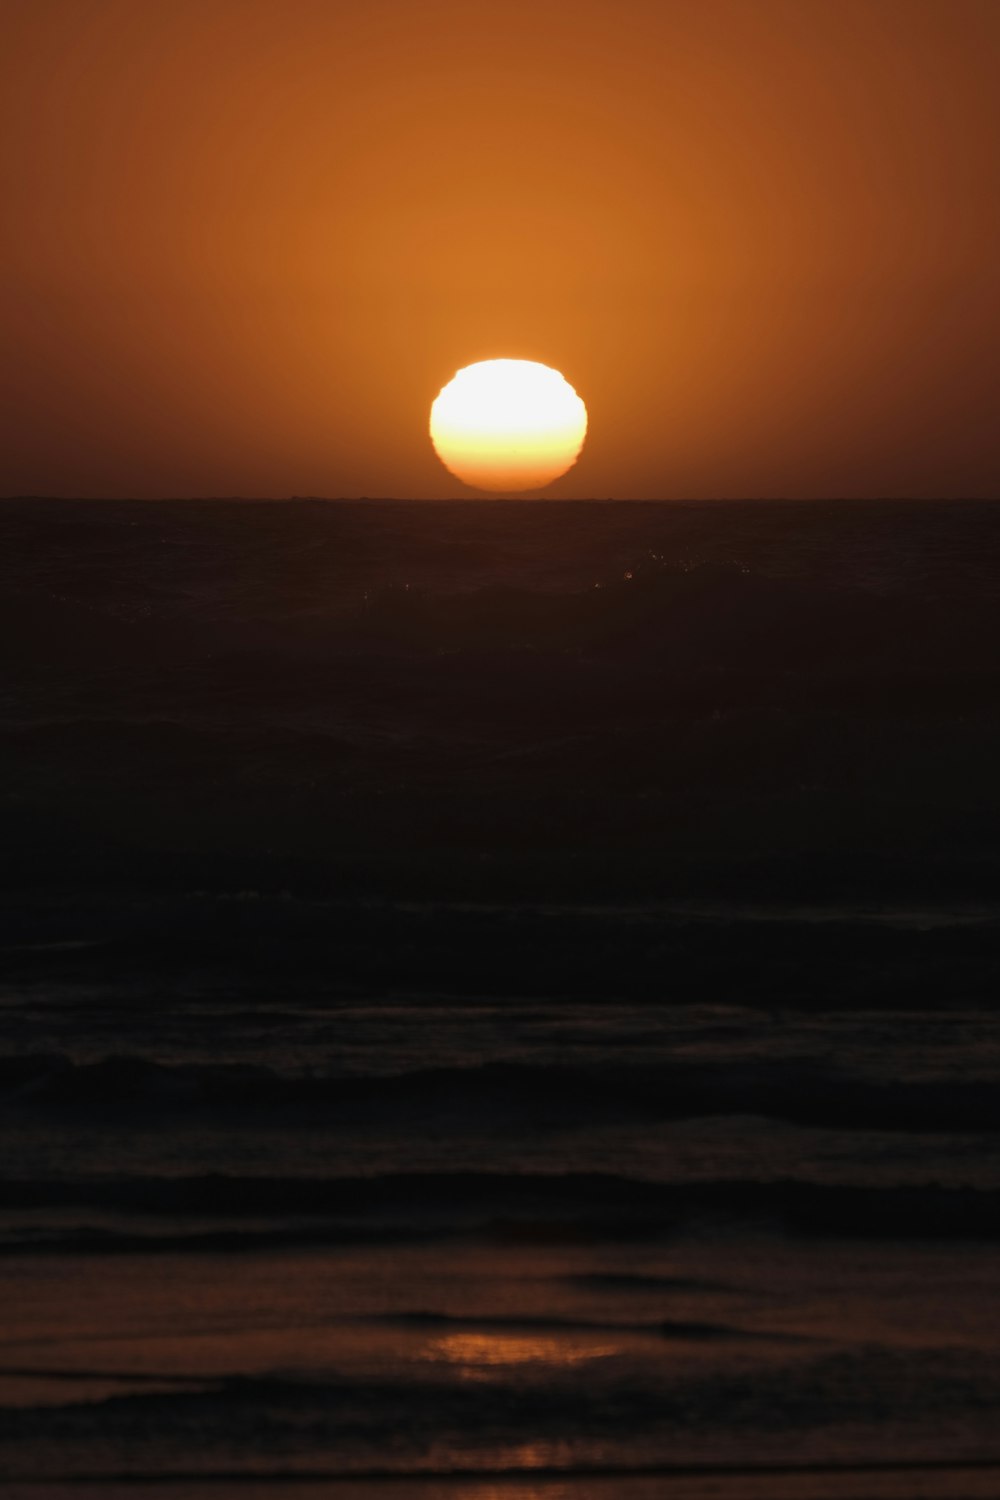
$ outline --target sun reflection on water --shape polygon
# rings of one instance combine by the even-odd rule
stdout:
[[[614,1344],[575,1346],[557,1338],[508,1334],[462,1332],[445,1335],[429,1342],[422,1357],[426,1360],[468,1366],[473,1373],[476,1368],[542,1363],[568,1366],[607,1356],[615,1352]]]

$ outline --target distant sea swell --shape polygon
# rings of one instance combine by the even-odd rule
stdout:
[[[994,769],[1000,754],[1000,541],[990,504],[957,502],[619,504],[119,502],[0,502],[0,642],[5,684],[0,706],[5,876],[10,889],[333,889],[343,894],[626,899],[633,895],[711,893],[981,894],[995,886],[1000,808]]]
[[[586,1173],[554,1177],[525,1172],[521,1174],[443,1172],[390,1174],[372,1178],[276,1179],[221,1176],[139,1179],[94,1178],[71,1181],[5,1180],[0,1186],[0,1210],[84,1209],[139,1216],[134,1230],[94,1225],[76,1232],[18,1232],[5,1244],[7,1249],[171,1250],[252,1248],[270,1244],[349,1243],[356,1239],[386,1240],[478,1234],[514,1239],[555,1237],[583,1242],[682,1233],[708,1228],[731,1235],[751,1229],[835,1239],[995,1240],[1000,1234],[1000,1188],[992,1192],[928,1184],[920,1187],[847,1187],[790,1180],[667,1184]],[[238,1226],[243,1218],[297,1221]],[[175,1227],[155,1230],[149,1220],[161,1216]]]
[[[588,1066],[503,1061],[366,1076],[346,1074],[283,1074],[262,1064],[170,1064],[124,1055],[79,1064],[55,1053],[0,1057],[0,1111],[71,1120],[78,1112],[84,1120],[174,1128],[186,1117],[211,1119],[215,1124],[244,1119],[261,1127],[294,1129],[345,1122],[449,1120],[451,1128],[501,1121],[506,1128],[623,1120],[633,1123],[751,1115],[808,1126],[895,1132],[1000,1132],[1000,1091],[994,1077],[905,1079],[855,1076],[828,1063],[820,1066],[798,1058],[785,1065],[724,1057],[710,1064],[694,1059],[627,1064],[615,1059],[613,1051]]]

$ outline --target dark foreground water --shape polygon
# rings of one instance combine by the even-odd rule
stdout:
[[[994,1496],[1000,1486],[1000,899],[1000,514],[986,504],[128,504],[0,502],[3,911],[0,996],[0,1472],[14,1497],[374,1497],[387,1489],[410,1500],[698,1500]]]

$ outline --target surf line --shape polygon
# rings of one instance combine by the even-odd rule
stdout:
[[[573,1467],[547,1466],[393,1470],[371,1468],[355,1470],[262,1470],[250,1475],[247,1471],[189,1470],[113,1473],[86,1471],[52,1477],[8,1476],[8,1482],[24,1486],[83,1485],[164,1487],[181,1484],[254,1486],[267,1484],[300,1485],[321,1483],[328,1486],[374,1483],[420,1484],[425,1482],[467,1484],[474,1480],[524,1482],[601,1479],[663,1478],[727,1478],[840,1475],[994,1472],[1000,1474],[1000,1457],[928,1460],[870,1460],[851,1463],[822,1462],[793,1464],[664,1464]]]

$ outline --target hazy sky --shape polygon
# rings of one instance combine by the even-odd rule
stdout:
[[[549,494],[612,496],[1000,494],[1000,0],[329,0],[0,0],[1,491],[105,495],[286,494],[446,496],[465,492],[436,460],[426,434],[430,402],[459,366],[494,355],[539,359],[559,367],[589,404],[591,431],[581,462]]]

